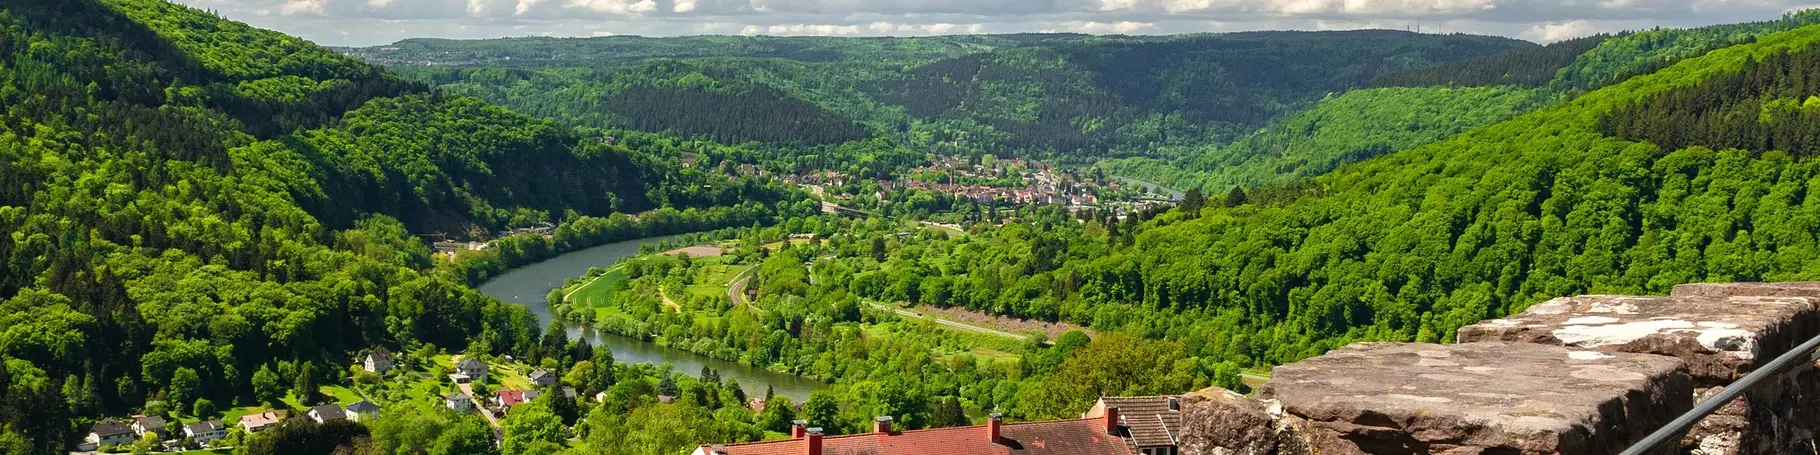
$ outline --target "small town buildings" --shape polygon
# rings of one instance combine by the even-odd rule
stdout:
[[[147,433],[152,433],[157,434],[159,438],[163,439],[167,437],[165,431],[167,424],[165,420],[160,416],[142,416],[135,419],[131,427],[137,437],[142,437]]]
[[[338,404],[326,404],[313,407],[308,411],[307,416],[318,424],[336,420],[346,420],[347,416],[345,410]]]
[[[110,419],[105,419],[92,425],[90,430],[80,448],[81,450],[90,451],[103,447],[126,444],[130,444],[136,441],[136,435],[133,429],[127,425]]]
[[[1089,419],[1102,419],[1115,422],[1132,453],[1138,455],[1177,455],[1177,435],[1181,434],[1182,415],[1180,398],[1176,396],[1141,396],[1137,397],[1102,397],[1081,417]]]
[[[187,424],[183,426],[183,432],[186,437],[202,445],[207,446],[211,442],[226,436],[226,427],[220,420],[206,420],[198,422]]]
[[[462,360],[455,366],[458,374],[467,376],[470,380],[477,381],[485,380],[488,372],[488,365],[484,362],[471,357],[467,357]]]
[[[547,387],[555,385],[557,381],[556,375],[542,368],[538,368],[530,373],[527,378],[534,386],[541,387]]]
[[[254,433],[262,431],[280,423],[284,418],[277,412],[268,411],[256,414],[249,414],[241,417],[239,424],[248,433]]]
[[[363,367],[366,371],[374,373],[380,373],[391,369],[394,365],[393,355],[388,351],[382,348],[377,348],[365,355],[362,360]]]
[[[1030,455],[1132,455],[1127,443],[1117,435],[1118,429],[1105,419],[1083,419],[1005,424],[997,414],[993,414],[986,425],[906,431],[895,431],[889,416],[876,418],[872,433],[825,437],[819,428],[807,428],[804,421],[793,422],[791,439],[726,445],[700,445],[692,455],[762,455],[785,454],[824,455],[866,454],[873,455],[947,454]]]
[[[370,422],[378,417],[381,408],[377,405],[368,401],[362,400],[349,405],[346,409],[348,414],[349,419],[357,422],[366,421]]]
[[[466,412],[472,408],[472,401],[468,395],[458,392],[443,395],[445,406],[458,412]]]

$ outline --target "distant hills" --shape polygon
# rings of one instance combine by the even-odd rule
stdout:
[[[1113,156],[1157,156],[1169,148],[1224,144],[1335,92],[1363,86],[1386,74],[1536,46],[1507,38],[1460,35],[1425,35],[1394,31],[1259,32],[1158,37],[1110,37],[1030,34],[918,38],[624,37],[560,39],[534,38],[466,41],[416,40],[346,52],[392,66],[412,79],[574,124],[659,131],[732,143],[750,141],[821,146],[881,136],[918,151],[1060,157],[1077,163]]]

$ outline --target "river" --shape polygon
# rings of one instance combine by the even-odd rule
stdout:
[[[1134,178],[1122,176],[1111,176],[1114,178],[1130,184],[1136,184],[1154,192],[1159,191],[1177,201],[1181,200],[1184,195],[1183,192],[1160,184]]]
[[[695,354],[691,352],[664,347],[653,343],[572,325],[568,331],[569,337],[586,339],[595,346],[604,345],[610,347],[617,361],[629,363],[672,363],[678,372],[697,375],[704,366],[716,370],[723,379],[736,379],[749,396],[761,397],[769,384],[776,394],[789,397],[797,403],[804,402],[811,391],[826,386],[813,380]],[[583,275],[592,267],[605,267],[638,254],[640,245],[661,243],[677,236],[667,236],[612,243],[565,254],[552,259],[511,270],[484,283],[478,290],[501,301],[527,306],[545,326],[553,319],[544,301],[549,290],[559,286],[566,279]]]

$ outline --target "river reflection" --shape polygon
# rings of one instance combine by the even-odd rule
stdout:
[[[643,341],[578,326],[569,326],[569,337],[585,339],[595,345],[604,345],[610,347],[617,361],[629,363],[672,363],[677,371],[693,375],[699,373],[704,366],[715,370],[725,379],[736,379],[749,396],[761,396],[769,384],[777,395],[787,396],[801,404],[812,390],[824,387],[821,383],[792,375],[774,372],[666,347]],[[664,236],[607,244],[562,255],[549,260],[511,270],[483,284],[478,290],[501,301],[523,305],[536,314],[542,324],[547,325],[552,319],[544,298],[551,289],[560,286],[564,279],[583,275],[592,267],[607,267],[621,260],[636,256],[641,245],[661,243],[678,236]]]

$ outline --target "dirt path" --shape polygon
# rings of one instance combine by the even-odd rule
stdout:
[[[673,310],[679,314],[683,311],[681,306],[667,295],[667,291],[659,284],[660,297],[663,304],[667,307]]]

